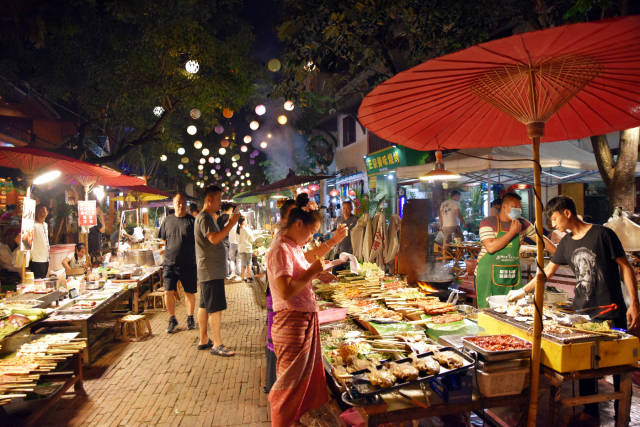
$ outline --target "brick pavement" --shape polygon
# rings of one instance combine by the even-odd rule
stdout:
[[[230,358],[212,356],[208,351],[197,351],[198,330],[186,330],[185,305],[181,302],[176,310],[180,331],[171,335],[165,333],[169,316],[165,311],[149,314],[154,335],[143,342],[115,343],[92,365],[85,369],[85,383],[86,397],[65,396],[41,421],[42,425],[53,426],[67,425],[72,426],[133,426],[152,425],[185,426],[269,425],[267,397],[262,391],[264,363],[265,323],[266,312],[255,305],[250,286],[242,283],[233,283],[226,286],[228,307],[223,316],[223,337],[225,344],[233,347],[237,354]]]

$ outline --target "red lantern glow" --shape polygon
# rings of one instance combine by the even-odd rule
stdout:
[[[334,189],[329,192],[329,193],[331,197],[337,197],[339,195],[339,191],[336,189]]]
[[[229,140],[225,139],[223,139],[220,144],[221,146],[225,148],[229,146]]]
[[[351,196],[356,196],[356,191],[352,189],[351,188],[348,192],[348,195]]]

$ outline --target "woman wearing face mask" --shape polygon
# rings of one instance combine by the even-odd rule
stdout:
[[[522,210],[521,197],[514,193],[506,193],[502,199],[502,204],[498,215],[484,218],[480,224],[479,232],[482,248],[478,258],[476,273],[476,287],[478,307],[483,308],[488,306],[487,297],[494,295],[506,295],[512,290],[521,288],[523,284],[521,276],[519,249],[521,240],[527,237],[535,241],[537,240],[536,230],[530,222],[521,217]],[[555,252],[555,247],[548,238],[544,238],[545,246],[551,253]]]
[[[277,362],[277,379],[270,392],[271,416],[273,426],[291,426],[305,413],[324,404],[327,400],[324,370],[322,362],[317,312],[318,308],[311,282],[315,278],[330,280],[334,277],[323,271],[323,263],[318,257],[312,264],[307,260],[302,248],[319,229],[322,219],[317,211],[305,206],[292,209],[286,224],[272,244],[267,255],[267,273],[272,294],[275,313],[272,334]]]

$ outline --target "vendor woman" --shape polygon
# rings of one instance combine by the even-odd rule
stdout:
[[[527,237],[535,241],[537,236],[534,226],[528,221],[521,217],[522,209],[521,196],[510,192],[503,196],[499,214],[485,218],[481,221],[479,231],[482,248],[479,255],[476,273],[476,285],[478,308],[488,307],[487,298],[493,295],[506,295],[512,290],[522,288],[522,284],[519,251],[521,240]],[[548,238],[544,238],[545,247],[551,253],[555,253],[555,247]]]
[[[311,282],[316,277],[322,280],[331,280],[333,276],[323,271],[323,266],[319,257],[312,263],[307,262],[302,248],[319,229],[322,219],[318,212],[306,206],[299,206],[291,210],[286,224],[272,244],[267,255],[267,273],[272,295],[275,314],[272,329],[272,335],[277,362],[277,379],[270,392],[271,418],[273,426],[291,426],[307,412],[323,405],[327,400],[324,370],[321,353],[318,318],[318,308]],[[347,234],[342,229],[340,234],[343,239]]]
[[[65,258],[62,262],[62,264],[65,269],[66,274],[69,275],[72,269],[77,269],[79,268],[86,269],[87,265],[86,252],[85,243],[77,243],[75,247],[74,253]]]

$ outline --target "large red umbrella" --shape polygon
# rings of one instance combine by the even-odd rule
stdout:
[[[120,186],[134,186],[146,184],[144,180],[133,176],[128,176],[110,168],[96,165],[49,151],[30,147],[0,147],[0,166],[5,167],[19,169],[30,179],[37,175],[50,170],[59,170],[67,181],[75,180],[86,188],[95,185]]]
[[[602,21],[570,25],[518,35],[485,43],[426,62],[393,77],[375,88],[364,100],[359,110],[359,117],[363,125],[381,137],[396,143],[423,150],[519,145],[531,142],[533,146],[534,182],[536,194],[536,224],[538,235],[542,237],[542,208],[540,197],[539,142],[575,139],[640,126],[640,16],[633,16]],[[540,345],[542,326],[540,314],[543,300],[545,278],[541,274],[536,282],[534,336],[532,355],[531,398],[528,423],[535,426],[539,381]],[[543,242],[538,238],[537,264],[543,266]]]

